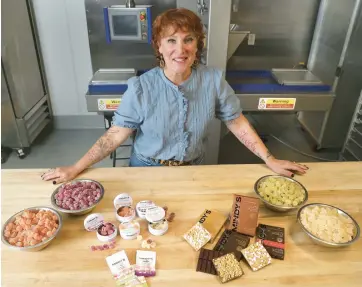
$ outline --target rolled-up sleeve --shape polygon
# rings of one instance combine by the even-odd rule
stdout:
[[[127,81],[128,87],[126,91],[121,98],[121,102],[117,110],[114,115],[114,119],[113,124],[114,125],[122,127],[134,129],[138,129],[142,123],[144,119],[144,114],[142,104],[142,98],[143,94],[141,85],[140,81],[138,77],[133,77]]]
[[[240,105],[240,101],[235,94],[234,90],[230,86],[224,78],[222,72],[218,71],[215,81],[216,82],[218,95],[216,101],[215,116],[222,121],[225,122],[238,118],[242,112],[241,106]]]

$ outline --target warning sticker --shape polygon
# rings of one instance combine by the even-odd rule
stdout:
[[[98,99],[98,110],[103,111],[113,111],[117,110],[118,107],[121,101],[120,99]]]
[[[259,100],[258,109],[261,110],[274,110],[272,109],[279,110],[294,110],[296,102],[296,98],[260,98]]]

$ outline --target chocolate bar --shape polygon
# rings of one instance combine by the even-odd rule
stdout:
[[[201,215],[198,221],[203,225],[205,229],[209,231],[211,235],[211,238],[210,243],[213,243],[215,239],[219,233],[227,219],[227,217],[222,213],[218,211],[214,210],[210,210],[206,209]]]
[[[215,251],[222,251],[226,253],[228,253],[233,252],[237,257],[242,258],[241,251],[241,250],[245,248],[249,245],[250,239],[250,237],[241,234],[230,230],[225,230],[217,243],[214,248]]]
[[[245,259],[248,263],[253,271],[256,271],[270,264],[271,264],[271,258],[268,252],[267,251],[260,242],[255,242],[257,243],[252,244],[246,248],[241,251]]]
[[[234,253],[229,253],[225,255],[212,260],[214,261],[213,262],[221,283],[225,283],[232,280],[242,276],[244,274],[239,262],[235,257]]]
[[[244,196],[235,194],[232,208],[231,212],[231,216],[230,223],[228,229],[234,231],[251,236],[255,236],[258,219],[260,200],[257,198]]]
[[[267,225],[261,224],[260,223],[257,229],[256,242],[260,242],[265,248],[268,252],[272,258],[283,260],[284,260],[285,250],[285,236],[284,228]]]
[[[198,272],[209,273],[207,274],[217,275],[217,273],[214,266],[212,262],[212,260],[217,258],[226,254],[226,253],[222,251],[208,250],[210,249],[201,248],[199,255],[198,262],[196,270]],[[240,261],[242,256],[240,252],[234,257],[239,261]]]
[[[205,229],[201,223],[197,222],[191,229],[184,234],[184,239],[197,251],[206,244],[210,240],[211,236],[211,234]]]
[[[211,260],[219,257],[225,254],[225,253],[217,251],[210,250],[202,248],[200,251],[198,261],[197,267],[196,271],[199,272],[207,273],[209,274],[216,275],[217,273],[214,266]]]

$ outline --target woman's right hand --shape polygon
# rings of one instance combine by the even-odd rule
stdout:
[[[73,179],[81,172],[73,165],[72,166],[58,167],[57,168],[48,170],[48,171],[41,175],[42,180],[48,181],[52,180],[53,184],[57,184],[72,180]]]

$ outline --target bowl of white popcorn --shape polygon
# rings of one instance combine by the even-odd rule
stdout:
[[[360,235],[360,228],[357,222],[346,212],[336,207],[327,204],[317,203],[312,203],[304,206],[298,211],[297,218],[304,232],[316,243],[324,246],[333,247],[339,247],[348,246],[357,241]]]
[[[279,175],[268,175],[262,177],[258,179],[254,186],[254,192],[258,195],[260,199],[269,209],[280,212],[285,212],[298,209],[306,203],[308,199],[308,193],[305,187],[300,183],[294,179]]]

